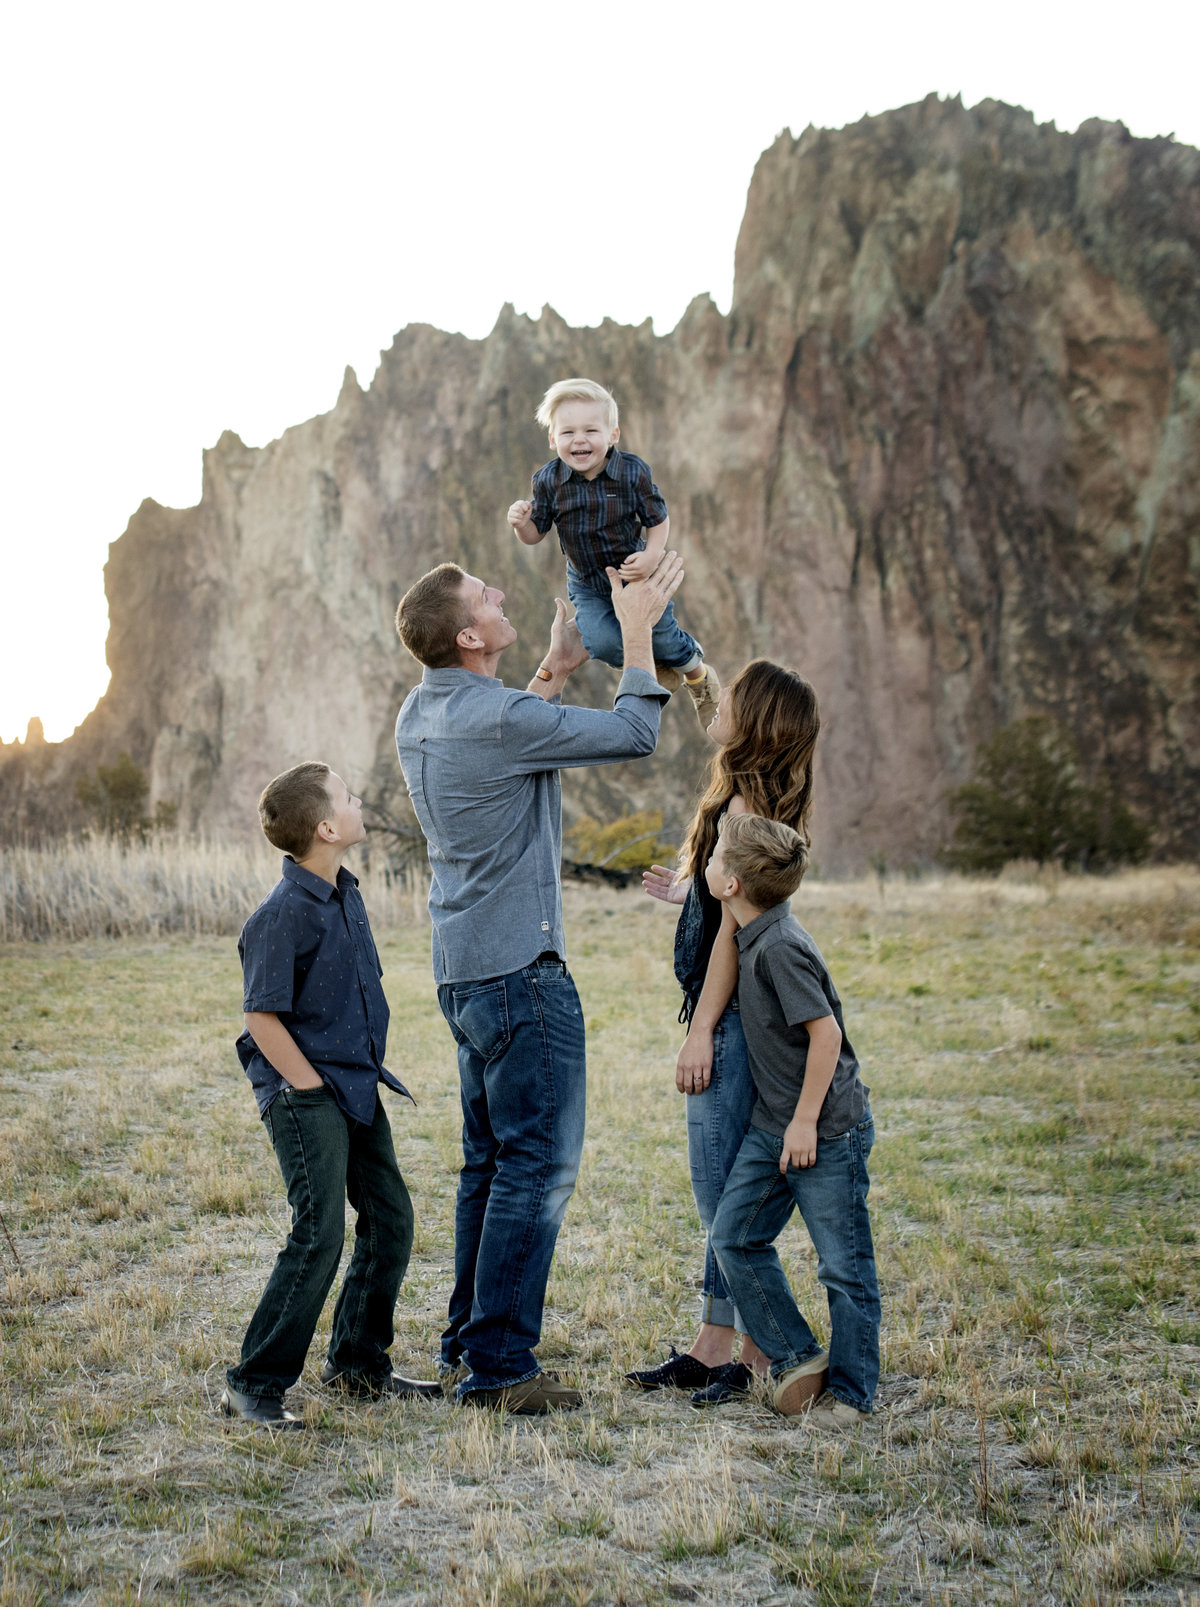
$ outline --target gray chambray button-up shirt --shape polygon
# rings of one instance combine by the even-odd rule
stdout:
[[[623,672],[612,711],[578,707],[505,686],[499,679],[459,667],[424,669],[422,679],[407,697],[397,718],[396,739],[400,762],[417,817],[427,840],[432,876],[429,904],[433,925],[433,967],[436,982],[460,982],[513,973],[549,950],[566,957],[561,908],[561,768],[622,761],[651,754],[656,746],[662,705],[668,697],[652,675],[636,668]]]

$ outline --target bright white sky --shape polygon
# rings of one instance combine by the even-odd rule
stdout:
[[[23,736],[29,716],[40,714],[52,741],[65,737],[105,690],[105,551],[144,497],[183,507],[199,499],[201,454],[228,427],[256,446],[333,404],[348,362],[366,385],[395,330],[416,321],[483,337],[505,300],[533,315],[547,302],[572,324],[644,320],[666,333],[700,291],[729,308],[735,238],[755,160],[783,127],[838,126],[938,92],[1017,103],[1069,130],[1090,115],[1123,120],[1137,136],[1167,133],[1200,145],[1200,6],[1024,0],[984,8],[939,0],[709,2],[433,4],[397,1],[225,0],[44,0],[10,9],[0,68],[2,299],[3,590],[0,594],[0,739]],[[590,202],[604,221],[588,228]]]

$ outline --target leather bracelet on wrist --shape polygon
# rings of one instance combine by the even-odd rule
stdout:
[[[540,665],[535,674],[535,678],[544,681],[549,682],[554,679],[553,672],[544,665]]]

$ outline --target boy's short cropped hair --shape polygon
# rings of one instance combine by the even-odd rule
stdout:
[[[331,814],[332,804],[328,789],[329,765],[319,761],[307,761],[291,768],[273,779],[262,792],[258,806],[262,830],[271,844],[298,861],[307,855],[319,824]]]
[[[726,814],[718,827],[723,850],[722,862],[725,872],[739,880],[743,896],[758,910],[767,910],[788,899],[800,884],[808,865],[808,849],[801,835],[786,824],[759,816]]]
[[[560,406],[565,402],[576,401],[601,404],[606,410],[606,427],[611,433],[619,424],[618,405],[611,392],[593,380],[580,377],[575,377],[559,381],[552,385],[545,394],[535,416],[538,423],[549,432],[553,433],[555,416]]]
[[[419,663],[430,668],[450,667],[459,664],[458,633],[472,624],[472,610],[460,591],[466,574],[455,563],[445,562],[428,572],[410,587],[401,600],[396,612],[396,630],[405,647]]]

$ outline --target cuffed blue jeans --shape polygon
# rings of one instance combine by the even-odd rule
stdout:
[[[278,1398],[298,1379],[344,1246],[346,1200],[356,1213],[354,1249],[333,1314],[329,1359],[339,1371],[372,1383],[390,1377],[394,1306],[409,1259],[413,1237],[413,1213],[409,1194],[397,1164],[388,1118],[380,1098],[370,1126],[346,1117],[328,1086],[310,1090],[283,1089],[262,1117],[278,1159],[292,1213],[292,1225],[246,1333],[239,1364],[226,1373],[230,1387],[247,1394]]]
[[[862,1411],[872,1410],[879,1372],[880,1299],[867,1202],[869,1183],[867,1161],[873,1142],[873,1123],[869,1118],[836,1139],[818,1140],[815,1165],[779,1172],[783,1139],[750,1126],[725,1186],[712,1231],[713,1247],[751,1337],[771,1362],[771,1374],[777,1377],[819,1351],[819,1343],[799,1310],[773,1243],[798,1207],[818,1255],[817,1274],[827,1293],[831,1327],[828,1386],[833,1395]]]
[[[711,1232],[724,1187],[748,1129],[755,1096],[741,1019],[736,1003],[729,1004],[714,1030],[711,1081],[702,1093],[685,1096],[689,1168],[695,1204],[706,1235],[704,1266],[700,1300],[700,1321],[746,1331],[712,1247]]]
[[[612,605],[611,588],[596,589],[581,580],[573,568],[568,564],[568,595],[583,642],[590,656],[618,669],[624,665],[624,650],[621,629]],[[652,632],[652,648],[654,663],[680,669],[704,654],[700,644],[679,625],[675,617],[673,603],[669,603]]]
[[[532,1349],[540,1339],[546,1287],[558,1231],[577,1178],[585,1127],[585,1051],[583,1018],[574,982],[561,959],[545,956],[520,971],[484,980],[438,986],[439,1003],[457,1043],[463,1123],[463,1162],[458,1185],[455,1227],[455,1280],[441,1350],[444,1365],[465,1361],[471,1372],[458,1388],[460,1397],[476,1390],[506,1387],[537,1375],[540,1369]]]

